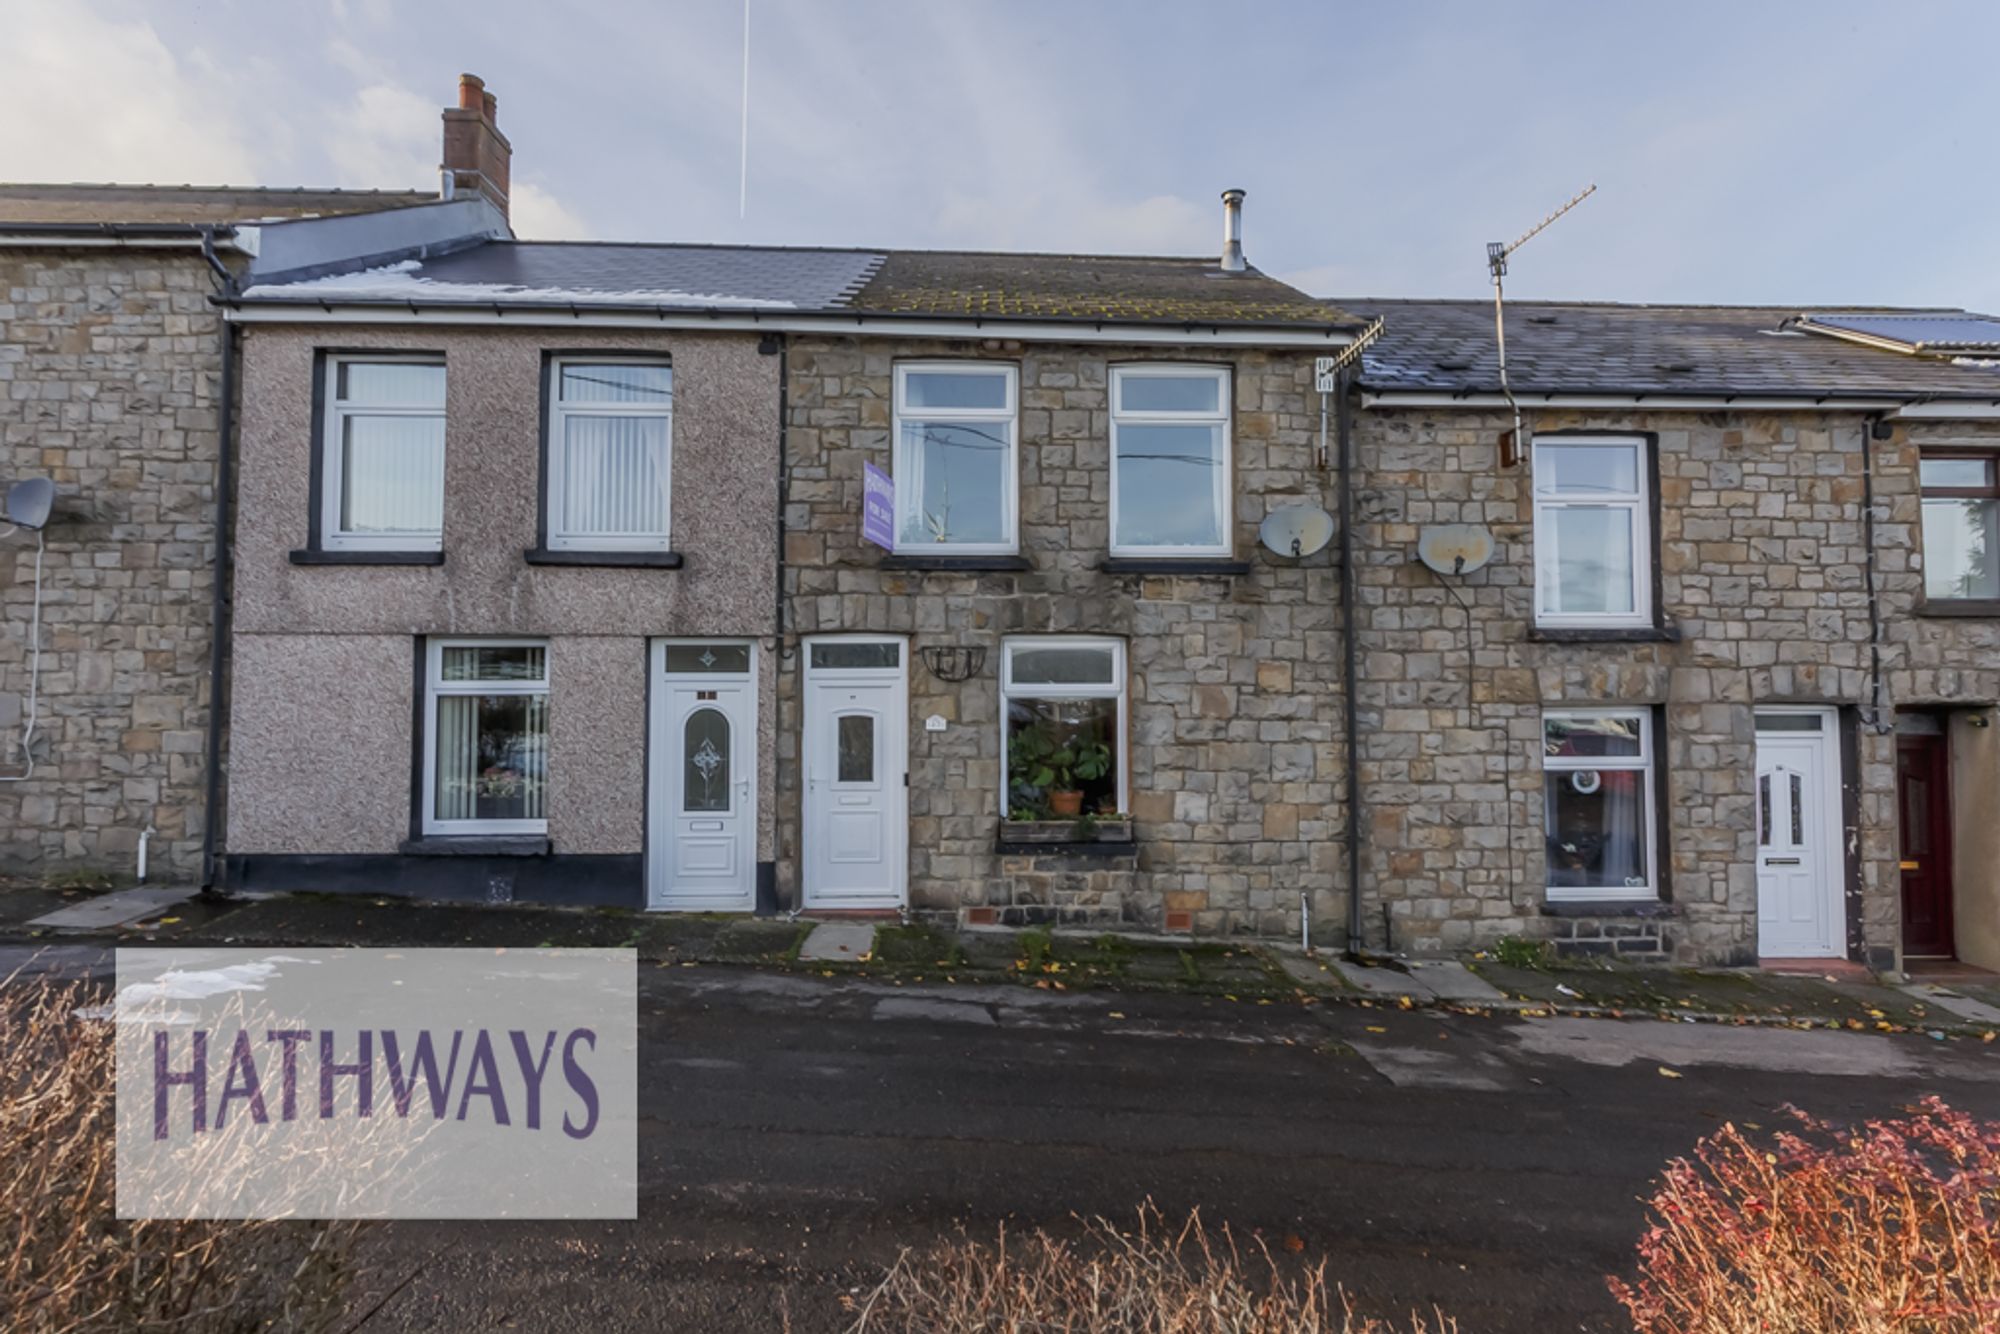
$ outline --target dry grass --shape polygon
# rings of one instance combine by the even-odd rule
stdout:
[[[49,1334],[89,1330],[180,1331],[320,1331],[337,1320],[356,1224],[307,1222],[120,1222],[114,1216],[114,1063],[112,1022],[76,1018],[75,1011],[94,997],[73,986],[13,982],[0,987],[0,1038],[6,1042],[0,1072],[0,1217],[10,1221],[0,1241],[0,1304],[9,1329]]]
[[[1072,1243],[1039,1230],[1022,1239],[1001,1234],[992,1246],[966,1239],[919,1253],[904,1251],[875,1291],[848,1302],[856,1317],[850,1334],[1055,1334],[1397,1334],[1453,1334],[1456,1325],[1439,1315],[1397,1326],[1354,1315],[1343,1292],[1328,1283],[1325,1259],[1313,1264],[1281,1261],[1260,1239],[1241,1242],[1226,1226],[1210,1232],[1196,1213],[1176,1228],[1149,1202],[1140,1209],[1136,1228],[1123,1229],[1100,1217],[1082,1221],[1083,1237]]]
[[[1669,1164],[1651,1200],[1653,1223],[1640,1242],[1640,1277],[1633,1285],[1611,1279],[1612,1292],[1629,1309],[1639,1334],[1821,1334],[1963,1334],[2000,1329],[2000,1124],[1980,1122],[1929,1097],[1902,1119],[1870,1122],[1857,1129],[1837,1128],[1795,1111],[1802,1132],[1779,1134],[1763,1145],[1730,1124],[1698,1143],[1694,1159]]]

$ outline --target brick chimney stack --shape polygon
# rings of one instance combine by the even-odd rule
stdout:
[[[511,145],[496,125],[496,100],[478,76],[467,73],[460,76],[458,106],[443,110],[442,195],[447,199],[481,193],[506,216],[509,205]]]

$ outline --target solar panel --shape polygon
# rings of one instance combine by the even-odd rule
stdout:
[[[1880,314],[1814,313],[1803,317],[1802,325],[1839,336],[1843,334],[1898,344],[1911,351],[1944,354],[2000,350],[2000,319],[1964,314]]]

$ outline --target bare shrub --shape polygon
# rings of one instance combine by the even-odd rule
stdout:
[[[1072,1243],[1041,1230],[1011,1241],[1003,1229],[992,1246],[965,1238],[921,1253],[905,1250],[872,1293],[846,1301],[856,1316],[850,1334],[897,1331],[907,1334],[1022,1334],[1063,1331],[1115,1334],[1393,1334],[1452,1334],[1456,1325],[1437,1314],[1433,1324],[1413,1315],[1407,1327],[1355,1316],[1343,1292],[1328,1283],[1325,1259],[1312,1264],[1282,1262],[1259,1238],[1242,1243],[1226,1225],[1210,1232],[1195,1212],[1176,1229],[1149,1200],[1129,1231],[1100,1217],[1082,1220],[1082,1237]]]
[[[1872,1121],[1857,1129],[1836,1127],[1790,1108],[1802,1131],[1776,1134],[1766,1147],[1729,1124],[1698,1143],[1693,1159],[1670,1162],[1650,1200],[1653,1222],[1639,1244],[1640,1276],[1635,1284],[1610,1279],[1611,1292],[1627,1307],[1640,1334],[1721,1334],[1752,1330],[1775,1334],[1968,1334],[2000,1328],[2000,1124],[1980,1122],[1931,1096],[1902,1119]]]
[[[16,982],[0,987],[0,1036],[7,1046],[0,1070],[0,1217],[10,1221],[0,1245],[0,1305],[10,1329],[52,1334],[89,1330],[190,1331],[320,1331],[337,1319],[357,1224],[336,1222],[117,1221],[114,1214],[114,1024],[75,1015],[93,997],[78,986]]]

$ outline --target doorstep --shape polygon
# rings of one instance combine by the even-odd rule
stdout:
[[[1816,976],[1832,980],[1868,982],[1874,980],[1874,974],[1860,963],[1844,959],[1767,957],[1758,959],[1757,967],[1762,971],[1782,975]]]

